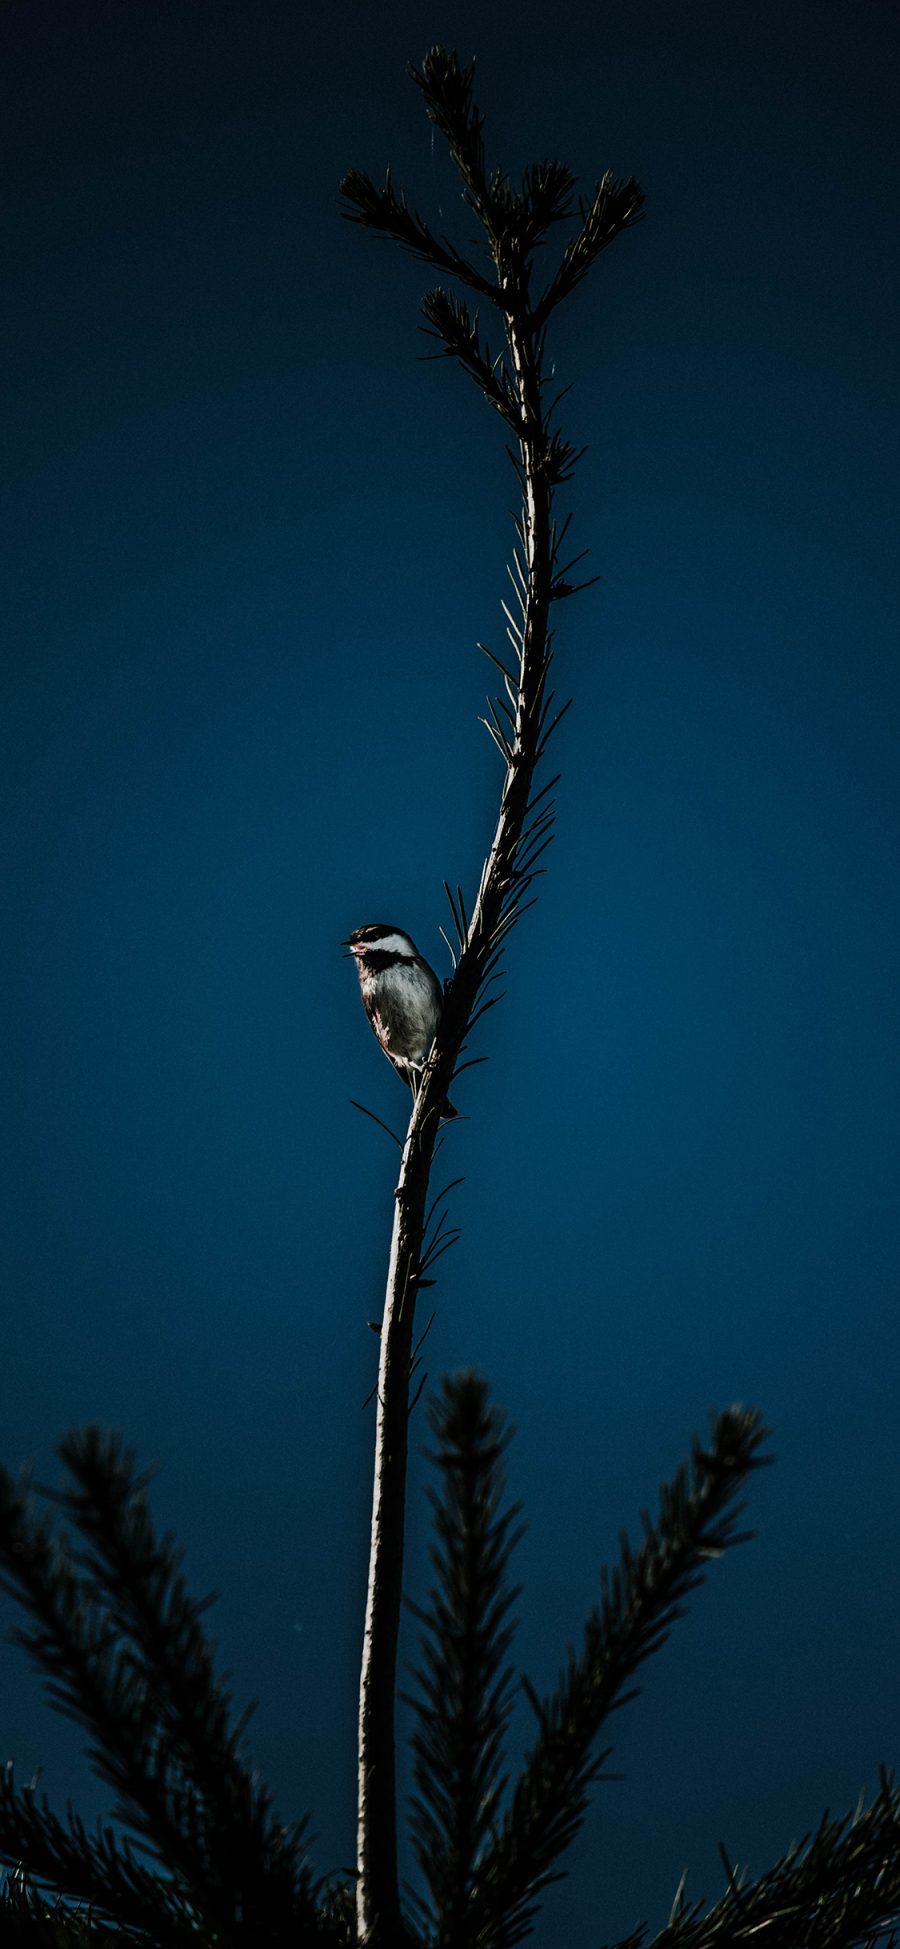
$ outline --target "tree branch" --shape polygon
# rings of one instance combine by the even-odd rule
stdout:
[[[744,1505],[735,1500],[750,1473],[768,1460],[757,1453],[767,1433],[757,1412],[732,1408],[715,1419],[708,1448],[694,1441],[691,1468],[682,1467],[661,1492],[658,1519],[644,1518],[644,1540],[636,1552],[623,1537],[619,1567],[601,1578],[602,1600],[587,1619],[580,1655],[571,1654],[555,1692],[543,1702],[525,1685],[538,1720],[538,1733],[513,1790],[508,1810],[480,1861],[469,1915],[470,1939],[486,1949],[509,1949],[529,1931],[541,1890],[560,1873],[555,1864],[581,1827],[590,1788],[610,1754],[596,1750],[599,1734],[613,1711],[636,1693],[632,1682],[639,1665],[661,1648],[682,1611],[685,1597],[703,1581],[707,1563],[747,1538],[735,1526]]]
[[[528,848],[549,834],[530,825],[534,772],[555,725],[547,719],[547,682],[552,658],[551,605],[557,597],[557,534],[553,516],[553,489],[570,475],[578,455],[550,426],[545,401],[544,340],[531,300],[532,249],[550,226],[566,215],[572,178],[563,165],[540,163],[527,172],[522,193],[513,190],[503,172],[486,173],[481,116],[472,99],[472,68],[462,68],[455,55],[435,47],[414,75],[432,120],[444,136],[462,180],[464,198],[481,223],[497,279],[493,284],[411,213],[389,184],[382,193],[356,171],[342,185],[355,217],[489,296],[502,314],[505,334],[503,375],[483,350],[466,308],[433,293],[425,312],[447,347],[513,429],[512,458],[522,490],[513,568],[519,616],[507,613],[516,669],[504,673],[507,699],[487,724],[505,764],[497,820],[468,924],[460,896],[452,904],[459,949],[438,1032],[410,1118],[396,1190],[377,1389],[377,1427],[369,1576],[359,1708],[358,1922],[360,1941],[376,1949],[395,1949],[405,1938],[398,1890],[394,1730],[397,1648],[401,1605],[410,1381],[416,1300],[422,1280],[425,1214],[440,1113],[484,986],[496,969],[499,948],[529,903],[524,898],[537,855]],[[566,295],[612,232],[606,204],[583,224],[561,267],[553,303]]]
[[[26,1876],[28,1883],[85,1904],[105,1918],[144,1939],[175,1945],[197,1940],[195,1919],[173,1882],[148,1871],[127,1846],[119,1843],[110,1828],[100,1828],[90,1837],[80,1819],[70,1811],[68,1828],[53,1814],[44,1796],[39,1800],[33,1784],[16,1789],[11,1764],[0,1771],[0,1862]]]
[[[215,1676],[211,1652],[200,1623],[203,1607],[188,1596],[170,1538],[157,1538],[150,1520],[144,1485],[118,1439],[90,1429],[68,1436],[60,1448],[74,1481],[57,1499],[76,1527],[75,1537],[57,1531],[37,1513],[29,1486],[17,1487],[0,1468],[0,1583],[24,1606],[32,1622],[15,1634],[44,1676],[53,1705],[88,1730],[93,1768],[116,1793],[115,1813],[165,1869],[157,1881],[135,1866],[130,1848],[119,1849],[104,1829],[92,1843],[72,1816],[68,1830],[27,1790],[17,1793],[9,1773],[0,1790],[0,1859],[63,1892],[92,1899],[125,1927],[157,1908],[159,1939],[176,1939],[175,1924],[183,1913],[223,1939],[265,1949],[290,1932],[296,1943],[328,1940],[300,1846],[302,1827],[285,1828],[275,1817],[268,1794],[239,1755],[244,1719],[231,1726],[229,1696]]]
[[[702,1904],[687,1905],[681,1881],[667,1926],[650,1940],[639,1929],[616,1949],[621,1949],[720,1949],[814,1949],[853,1949],[853,1945],[890,1945],[900,1923],[900,1792],[889,1775],[883,1772],[878,1793],[867,1807],[861,1801],[852,1813],[832,1820],[826,1815],[815,1832],[790,1848],[777,1864],[753,1882],[731,1867],[722,1849],[728,1887],[724,1898],[704,1914]]]
[[[504,1784],[503,1737],[513,1701],[513,1681],[507,1658],[514,1628],[509,1614],[519,1590],[508,1583],[509,1560],[518,1537],[519,1505],[503,1506],[504,1479],[503,1456],[509,1437],[502,1415],[489,1405],[486,1384],[472,1372],[445,1379],[441,1396],[431,1407],[430,1420],[439,1445],[434,1459],[441,1470],[441,1492],[429,1494],[437,1537],[431,1553],[434,1581],[426,1608],[413,1607],[424,1629],[415,1700],[417,1725],[413,1740],[417,1794],[413,1807],[413,1841],[430,1893],[429,1925],[441,1949],[467,1949],[477,1862],[496,1822]]]

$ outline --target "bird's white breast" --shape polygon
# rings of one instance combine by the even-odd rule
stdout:
[[[392,1055],[406,1057],[416,1062],[423,1062],[433,1042],[440,1016],[440,1010],[431,981],[414,962],[397,965],[377,973],[365,974],[362,983],[364,998],[377,1015],[385,1044]]]

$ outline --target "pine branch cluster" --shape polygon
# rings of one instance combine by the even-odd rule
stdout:
[[[747,1538],[737,1527],[740,1488],[763,1460],[758,1453],[766,1434],[757,1413],[731,1409],[713,1422],[709,1446],[694,1445],[691,1461],[662,1490],[658,1517],[643,1517],[644,1537],[636,1551],[623,1537],[619,1564],[601,1576],[601,1599],[587,1620],[580,1654],[570,1653],[554,1693],[541,1701],[526,1678],[520,1683],[537,1720],[537,1736],[509,1792],[502,1747],[513,1696],[507,1656],[513,1638],[509,1613],[517,1593],[507,1582],[518,1507],[501,1511],[503,1422],[489,1407],[483,1382],[470,1374],[447,1383],[433,1412],[444,1495],[435,1504],[437,1544],[432,1559],[439,1581],[422,1616],[427,1628],[419,1684],[414,1830],[420,1862],[431,1892],[430,1918],[439,1949],[506,1949],[529,1933],[543,1888],[559,1876],[558,1861],[574,1838],[611,1749],[598,1750],[599,1737],[612,1712],[636,1694],[632,1682],[639,1666],[664,1644],[688,1594],[702,1581],[707,1563]]]
[[[503,1507],[503,1457],[509,1438],[500,1413],[489,1405],[485,1385],[474,1373],[448,1379],[429,1409],[442,1490],[430,1492],[435,1539],[431,1555],[435,1579],[427,1607],[412,1607],[424,1628],[415,1702],[417,1722],[412,1741],[417,1794],[412,1807],[412,1838],[430,1899],[429,1919],[448,1942],[465,1941],[478,1863],[499,1818],[506,1781],[502,1744],[514,1698],[514,1676],[507,1660],[514,1630],[510,1614],[519,1592],[508,1584],[507,1567],[517,1536],[518,1506]]]
[[[900,1792],[890,1774],[882,1768],[879,1789],[868,1806],[862,1798],[852,1812],[835,1819],[826,1814],[815,1831],[792,1846],[774,1867],[751,1883],[747,1870],[736,1870],[720,1845],[727,1893],[712,1909],[686,1902],[682,1877],[667,1927],[649,1940],[642,1929],[628,1939],[629,1944],[646,1943],[646,1949],[728,1949],[751,1945],[755,1949],[847,1949],[847,1945],[887,1946],[895,1944],[900,1920]]]
[[[351,1944],[357,1940],[350,1888],[317,1882],[304,1852],[302,1826],[284,1829],[240,1751],[244,1719],[233,1720],[202,1621],[208,1602],[189,1597],[171,1538],[157,1536],[148,1513],[147,1483],[120,1442],[89,1428],[60,1445],[71,1479],[57,1501],[68,1528],[56,1528],[39,1509],[34,1489],[0,1471],[0,1577],[29,1620],[15,1634],[45,1678],[52,1704],[84,1727],[94,1768],[115,1794],[112,1822],[89,1832],[72,1808],[62,1820],[32,1785],[17,1787],[9,1766],[0,1777],[0,1860],[10,1870],[0,1906],[3,1940],[46,1948],[163,1949]],[[410,1827],[425,1893],[412,1901],[403,1939],[424,1949],[508,1949],[532,1933],[543,1890],[555,1878],[610,1755],[603,1734],[612,1713],[634,1697],[639,1667],[662,1646],[711,1563],[748,1538],[739,1525],[742,1487],[767,1458],[759,1415],[734,1408],[713,1419],[710,1436],[662,1489],[657,1515],[644,1515],[639,1545],[622,1538],[618,1563],[601,1577],[601,1595],[551,1694],[543,1700],[510,1663],[518,1589],[509,1576],[522,1513],[505,1499],[506,1426],[477,1374],[447,1379],[430,1411],[438,1485],[431,1495],[434,1535],[430,1597],[416,1612],[423,1633],[412,1698],[415,1793]],[[770,1949],[850,1949],[884,1939],[900,1921],[900,1793],[886,1774],[875,1800],[843,1819],[829,1819],[754,1882],[724,1859],[727,1892],[712,1908],[688,1904],[680,1887],[667,1926],[652,1938],[640,1926],[618,1949],[723,1949],[760,1942]],[[515,1779],[510,1781],[506,1747],[510,1718],[521,1695],[534,1713],[537,1732]]]
[[[230,1695],[216,1675],[202,1620],[207,1605],[188,1596],[172,1538],[156,1536],[149,1513],[146,1481],[119,1440],[90,1428],[67,1437],[59,1449],[70,1479],[56,1500],[68,1526],[60,1530],[41,1510],[29,1481],[17,1484],[0,1469],[0,1584],[23,1605],[30,1621],[14,1634],[43,1677],[51,1704],[85,1729],[90,1765],[113,1794],[112,1819],[127,1829],[123,1840],[109,1824],[89,1835],[73,1810],[61,1821],[32,1784],[17,1788],[11,1766],[0,1777],[0,1859],[25,1873],[28,1884],[55,1891],[139,1939],[175,1945],[198,1940],[266,1945],[327,1941],[303,1849],[303,1823],[285,1828],[240,1751],[246,1716],[232,1722]]]

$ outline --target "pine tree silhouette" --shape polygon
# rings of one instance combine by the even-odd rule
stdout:
[[[527,907],[553,827],[553,781],[535,791],[535,774],[560,715],[549,687],[553,606],[575,594],[554,498],[579,456],[554,424],[558,398],[547,398],[546,326],[610,243],[642,214],[638,185],[605,177],[578,209],[575,229],[539,292],[532,289],[538,252],[554,226],[573,220],[574,179],[562,163],[535,163],[516,190],[500,169],[488,173],[471,69],[436,47],[413,77],[459,171],[465,203],[484,233],[484,261],[473,261],[411,209],[388,176],[382,189],[356,170],[342,184],[347,214],[461,284],[495,320],[501,350],[493,351],[468,300],[438,287],[422,300],[426,326],[504,421],[523,496],[510,572],[515,606],[505,611],[513,665],[485,650],[504,682],[484,721],[504,764],[499,814],[470,915],[461,889],[447,889],[455,931],[455,972],[403,1148],[380,1348],[373,1540],[360,1710],[360,1849],[356,1885],[313,1869],[303,1820],[285,1825],[245,1755],[246,1715],[235,1714],[204,1629],[205,1602],[190,1597],[174,1540],[153,1529],[146,1477],[119,1438],[88,1427],[61,1442],[66,1486],[52,1493],[0,1472],[0,1578],[25,1615],[16,1637],[43,1677],[51,1704],[84,1729],[90,1763],[111,1794],[110,1819],[89,1832],[72,1808],[60,1817],[34,1785],[0,1774],[0,1860],[7,1868],[0,1907],[4,1944],[192,1949],[287,1949],[360,1943],[376,1949],[508,1949],[538,1929],[541,1897],[580,1826],[609,1755],[608,1720],[634,1693],[639,1667],[660,1648],[711,1564],[740,1542],[741,1490],[766,1459],[759,1413],[735,1407],[722,1412],[661,1492],[658,1510],[601,1580],[601,1597],[545,1699],[511,1664],[518,1591],[509,1580],[521,1511],[505,1501],[506,1425],[475,1373],[448,1378],[429,1408],[434,1447],[432,1587],[417,1613],[422,1637],[409,1707],[415,1791],[408,1818],[422,1885],[402,1904],[398,1887],[394,1771],[396,1641],[400,1609],[410,1389],[421,1364],[414,1303],[453,1238],[444,1190],[428,1203],[442,1105],[476,1023],[489,1007],[511,931]],[[616,1949],[849,1949],[889,1936],[900,1919],[900,1795],[887,1775],[871,1804],[820,1825],[753,1883],[724,1859],[725,1894],[710,1910],[688,1906],[680,1884],[667,1926],[652,1938],[641,1924]],[[514,1778],[506,1754],[511,1716],[520,1708],[533,1715],[532,1741]]]

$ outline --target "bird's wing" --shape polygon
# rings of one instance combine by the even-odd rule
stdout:
[[[420,957],[420,964],[422,971],[427,977],[438,1019],[439,1021],[443,1012],[444,994],[443,986],[434,971],[426,961]]]

